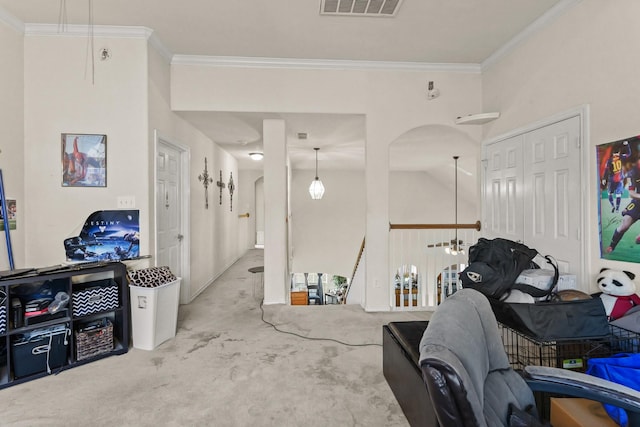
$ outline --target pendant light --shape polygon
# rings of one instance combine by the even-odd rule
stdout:
[[[312,182],[309,188],[309,192],[313,200],[319,200],[323,197],[325,190],[324,186],[322,182],[318,176],[318,152],[321,148],[314,148],[315,152],[316,170],[315,178]]]
[[[458,227],[457,229],[458,221],[458,162],[459,156],[453,156],[455,168],[455,200],[454,206],[455,230],[455,239],[451,241],[451,245],[445,248],[445,252],[455,256],[459,254],[464,255],[465,253],[464,249],[460,247],[461,242],[458,238]]]

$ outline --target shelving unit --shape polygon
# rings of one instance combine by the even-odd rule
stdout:
[[[65,334],[66,350],[66,362],[52,370],[52,374],[114,355],[127,353],[129,347],[130,315],[129,294],[127,284],[125,264],[117,262],[106,263],[86,266],[81,264],[73,265],[51,273],[25,275],[0,281],[0,288],[7,296],[3,306],[7,314],[6,329],[0,332],[0,389],[49,375],[45,364],[42,371],[20,377],[15,376],[16,361],[13,356],[12,347],[23,334],[63,324],[67,329]],[[34,288],[47,283],[56,290],[66,292],[71,298],[62,317],[19,327],[15,327],[11,305],[11,299],[16,297],[27,288]],[[107,318],[113,324],[113,350],[81,360],[76,360],[76,331],[88,322]],[[102,310],[85,315],[78,315],[80,307],[74,304],[73,294],[93,285],[104,285],[109,282],[112,287],[117,286],[117,298],[113,292],[112,303]],[[47,350],[47,346],[52,347],[50,338],[45,344],[33,349],[30,353],[37,354]],[[25,363],[22,359],[17,363]]]

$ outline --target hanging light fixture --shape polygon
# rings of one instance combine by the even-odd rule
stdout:
[[[315,178],[312,182],[309,188],[309,192],[313,200],[319,200],[323,197],[325,190],[324,186],[322,182],[318,176],[318,152],[321,148],[314,148],[315,152],[316,170]]]
[[[459,156],[453,156],[455,168],[455,206],[454,210],[455,226],[455,239],[450,241],[450,246],[445,247],[445,252],[455,256],[459,254],[464,256],[465,252],[461,246],[462,242],[458,238],[458,227],[457,229],[458,221],[458,162]]]

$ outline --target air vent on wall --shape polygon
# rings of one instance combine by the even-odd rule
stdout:
[[[376,16],[387,17],[391,17],[395,16],[403,0],[321,0],[320,15],[327,15],[362,16],[369,17]]]
[[[297,133],[297,138],[301,140],[306,140],[308,137],[308,133],[304,132],[301,132]]]

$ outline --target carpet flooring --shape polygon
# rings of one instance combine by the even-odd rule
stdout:
[[[5,426],[366,426],[407,426],[407,422],[382,374],[382,348],[378,346],[352,347],[329,341],[313,341],[277,332],[262,321],[260,276],[249,273],[248,268],[263,264],[262,250],[251,250],[190,304],[180,307],[177,336],[152,351],[132,349],[125,355],[108,358],[51,376],[0,391],[0,425]],[[277,306],[264,306],[264,318],[282,329],[307,336],[333,338],[352,344],[381,343],[381,326],[393,320],[419,320],[428,318],[427,313],[366,313],[358,306]]]

